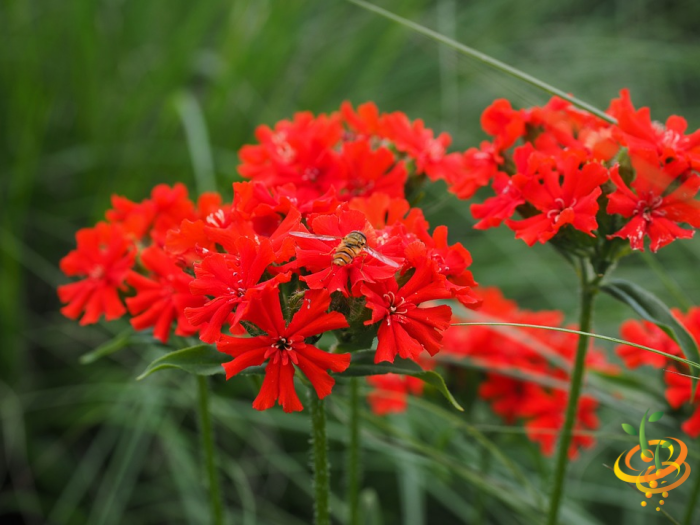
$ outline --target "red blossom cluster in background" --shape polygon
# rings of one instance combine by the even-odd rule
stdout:
[[[567,371],[573,364],[577,338],[575,334],[527,328],[480,326],[453,326],[446,332],[441,353],[429,366],[439,363],[448,364],[453,361],[467,360],[472,364],[488,370],[478,390],[479,397],[489,403],[492,410],[508,424],[523,421],[528,437],[540,445],[543,454],[551,455],[554,451],[558,434],[564,422],[568,396],[567,392],[569,376]],[[486,288],[479,291],[484,301],[476,317],[482,322],[506,322],[555,327],[563,327],[563,314],[558,311],[531,311],[519,309],[515,302],[504,298],[497,288]],[[416,395],[421,392],[410,379],[377,377],[368,380],[374,388],[368,398],[375,413],[399,412],[406,409],[408,393]],[[580,397],[577,420],[573,431],[594,431],[599,425],[596,413],[599,402],[588,394]],[[617,369],[608,363],[602,351],[592,348],[587,353],[586,368],[613,374]],[[576,458],[579,449],[591,447],[595,441],[593,437],[582,433],[574,436],[569,452],[570,458]],[[565,328],[576,329],[575,324]]]
[[[374,104],[365,104],[355,110],[346,102],[338,113],[327,115],[297,114],[292,121],[280,121],[273,129],[262,125],[256,132],[259,144],[242,147],[239,172],[251,181],[233,183],[233,202],[225,202],[218,193],[204,194],[193,204],[182,184],[156,186],[149,198],[137,203],[116,195],[103,223],[77,232],[78,247],[61,261],[62,271],[81,280],[59,287],[64,314],[85,324],[96,322],[104,314],[109,321],[129,312],[134,329],[153,328],[154,337],[166,343],[174,326],[176,336],[196,335],[234,358],[224,365],[228,378],[249,367],[266,364],[265,379],[253,407],[263,410],[279,402],[286,411],[302,410],[292,381],[297,368],[307,377],[321,398],[329,394],[335,381],[328,372],[342,372],[350,365],[350,354],[327,351],[311,344],[327,331],[336,331],[341,342],[352,340],[354,332],[375,330],[379,341],[374,361],[393,361],[397,355],[416,360],[425,351],[432,356],[440,349],[442,335],[450,323],[452,312],[448,305],[425,305],[426,301],[454,299],[471,308],[479,302],[472,290],[471,255],[460,243],[449,245],[444,225],[431,232],[421,210],[409,206],[404,193],[408,179],[453,177],[463,167],[461,154],[445,152],[450,140],[446,133],[437,137],[418,120],[412,122],[402,113],[380,114]]]
[[[495,194],[482,203],[471,205],[472,214],[478,221],[475,227],[482,230],[504,223],[529,245],[547,242],[567,226],[591,236],[628,239],[632,249],[643,250],[645,239],[649,238],[651,251],[655,251],[676,239],[692,237],[695,230],[684,228],[681,223],[700,228],[700,202],[695,198],[700,186],[700,130],[686,136],[686,120],[673,115],[663,124],[651,120],[649,108],[634,109],[627,90],[622,90],[620,98],[611,102],[608,113],[618,121],[615,126],[556,97],[542,107],[515,110],[506,99],[496,100],[481,116],[482,127],[493,139],[467,151],[464,156],[469,169],[467,174],[447,180],[450,190],[462,199],[468,199],[481,187],[490,184]]]
[[[643,366],[650,366],[660,369],[665,369],[664,378],[666,385],[665,395],[670,407],[678,409],[688,402],[693,406],[693,415],[681,425],[682,430],[694,438],[700,436],[700,394],[697,390],[695,398],[691,400],[692,389],[691,380],[687,375],[697,375],[696,371],[690,371],[686,365],[661,355],[649,352],[627,345],[618,345],[615,350],[627,367],[633,369]],[[686,357],[677,343],[662,330],[651,322],[646,321],[628,320],[621,326],[621,335],[624,340],[657,349],[669,354],[681,357]],[[700,341],[700,307],[693,307],[685,314],[674,308],[673,313],[676,318],[688,331],[696,341]]]

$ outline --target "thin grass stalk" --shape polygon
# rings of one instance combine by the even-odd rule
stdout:
[[[315,391],[310,387],[309,394],[311,421],[311,463],[313,471],[314,506],[314,525],[330,525],[330,475],[328,455],[328,448],[326,430],[326,414],[324,401],[319,399]]]
[[[361,484],[360,439],[360,416],[359,412],[360,408],[359,381],[358,377],[350,380],[350,406],[349,439],[347,463],[347,485],[348,525],[360,525],[359,500],[360,488]]]
[[[503,62],[430,29],[363,0],[346,0],[349,2],[386,18],[427,36],[489,66],[535,87],[545,92],[563,99],[584,110],[610,123],[616,124],[616,119],[592,105],[572,96],[564,91]]]
[[[564,491],[566,470],[568,463],[568,453],[572,438],[572,433],[577,416],[578,405],[585,368],[585,359],[588,347],[589,335],[580,334],[578,341],[573,371],[571,377],[569,395],[564,424],[558,446],[555,463],[555,469],[547,525],[556,525],[561,501]],[[603,276],[597,276],[589,280],[586,264],[582,259],[579,273],[581,284],[580,294],[581,308],[579,316],[579,327],[581,332],[589,332],[592,325],[593,303],[598,290],[598,284]]]
[[[207,475],[211,514],[211,522],[215,525],[224,525],[224,513],[218,476],[216,468],[215,447],[213,429],[209,405],[209,385],[206,377],[202,376],[197,376],[198,390],[198,410],[199,414],[201,442]]]

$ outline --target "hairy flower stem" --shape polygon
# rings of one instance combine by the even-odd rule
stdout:
[[[359,379],[353,378],[350,382],[350,410],[349,433],[349,443],[347,461],[347,501],[349,510],[348,525],[359,525],[360,521],[359,510],[359,498],[361,479],[360,448],[360,414]]]
[[[314,525],[330,525],[330,507],[329,503],[330,489],[330,478],[326,429],[326,415],[324,401],[319,399],[315,391],[310,387],[309,392],[311,419],[311,461],[313,470],[314,506]]]
[[[564,489],[566,469],[568,464],[568,453],[572,438],[572,432],[577,418],[578,404],[585,368],[585,360],[589,339],[588,335],[579,335],[574,365],[570,381],[570,388],[564,424],[558,445],[548,519],[547,525],[556,525],[560,505]],[[603,276],[599,275],[589,279],[589,273],[585,262],[581,259],[580,273],[581,285],[580,296],[581,306],[579,322],[579,330],[583,332],[590,332],[592,322],[593,302],[598,290],[598,286]]]
[[[197,376],[198,388],[198,405],[202,449],[205,460],[208,482],[208,486],[210,499],[211,521],[214,525],[223,525],[224,521],[224,513],[223,506],[216,467],[215,454],[215,447],[212,423],[209,408],[209,389],[207,378],[203,376]]]

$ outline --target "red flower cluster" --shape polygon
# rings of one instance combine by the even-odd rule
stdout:
[[[346,101],[337,114],[315,116],[308,112],[297,113],[291,121],[285,120],[278,122],[273,129],[262,125],[255,131],[259,144],[244,146],[240,153],[242,164],[239,169],[241,175],[273,187],[294,183],[300,201],[317,199],[329,192],[343,202],[355,197],[381,193],[391,197],[404,197],[404,187],[408,177],[425,175],[431,180],[456,181],[467,176],[469,167],[462,153],[446,153],[452,139],[445,132],[435,137],[433,131],[425,127],[422,120],[411,121],[401,111],[382,115],[373,103],[362,104],[356,110]]]
[[[696,392],[695,398],[691,400],[692,387],[690,378],[668,370],[673,368],[686,375],[696,375],[694,371],[690,372],[686,366],[674,360],[627,345],[618,345],[615,350],[628,367],[633,369],[643,365],[666,369],[664,376],[667,387],[666,392],[666,400],[676,410],[686,403],[690,403],[694,406],[692,416],[682,424],[683,431],[694,438],[700,436],[700,390]],[[680,347],[664,332],[651,322],[646,321],[628,320],[621,326],[621,335],[626,341],[654,348],[675,356],[685,357]],[[700,341],[700,307],[693,307],[685,314],[674,308],[673,313],[676,318],[688,331],[696,341]]]
[[[410,122],[403,114],[380,115],[373,104],[365,104],[356,110],[344,103],[341,113],[317,116],[304,112],[276,125],[274,131],[262,125],[256,133],[260,143],[242,148],[240,174],[254,180],[233,184],[234,200],[226,204],[218,194],[204,194],[195,206],[183,185],[155,187],[150,199],[137,203],[115,196],[106,222],[78,233],[78,248],[61,261],[64,272],[85,279],[59,288],[65,314],[84,323],[96,322],[104,312],[110,320],[125,314],[124,300],[135,330],[153,327],[155,337],[166,343],[172,329],[180,336],[196,335],[234,358],[224,366],[228,378],[251,366],[266,364],[264,385],[253,407],[266,410],[279,400],[285,411],[302,410],[292,381],[297,368],[309,379],[320,398],[330,393],[334,381],[327,371],[341,372],[349,366],[351,355],[327,352],[312,345],[323,333],[337,330],[345,343],[361,330],[378,333],[377,361],[393,361],[396,355],[417,360],[423,350],[434,356],[451,318],[450,306],[423,306],[428,301],[453,298],[468,306],[476,305],[468,251],[460,244],[449,245],[444,226],[431,233],[421,210],[411,208],[403,194],[408,176],[446,177],[457,157],[444,151],[450,139],[426,129],[421,121]]]
[[[479,396],[490,403],[492,410],[510,424],[519,419],[524,420],[528,437],[539,444],[544,454],[552,455],[557,439],[556,431],[563,426],[569,393],[552,382],[568,383],[569,375],[566,369],[573,364],[577,342],[577,335],[540,329],[480,326],[453,326],[445,333],[443,353],[457,359],[470,359],[476,364],[487,367],[486,379],[479,387]],[[563,314],[557,311],[543,311],[535,312],[519,309],[515,302],[505,299],[498,289],[488,288],[482,291],[484,303],[478,317],[485,322],[507,322],[556,327],[563,325]],[[598,428],[598,420],[595,414],[599,402],[587,395],[581,395],[575,431],[588,431]],[[589,369],[614,371],[599,350],[589,349],[586,365]],[[576,457],[578,449],[593,446],[593,437],[579,434],[574,436],[569,453],[570,458]]]
[[[496,195],[471,207],[478,230],[500,225],[503,221],[529,245],[547,242],[567,225],[590,236],[628,239],[633,250],[644,250],[644,239],[649,237],[651,250],[655,251],[676,239],[693,237],[694,231],[682,228],[681,223],[700,228],[700,202],[695,198],[700,186],[700,131],[685,136],[686,121],[678,116],[670,116],[665,126],[651,121],[648,108],[634,109],[627,91],[623,90],[619,99],[612,100],[608,113],[619,122],[614,126],[555,97],[543,107],[515,110],[507,100],[496,100],[482,115],[482,127],[493,139],[465,152],[468,169],[456,178],[446,180],[452,192],[464,199],[471,197],[477,189],[490,183]],[[610,231],[600,230],[601,214],[618,216]],[[522,219],[512,219],[516,212]],[[604,193],[608,206],[601,198]]]

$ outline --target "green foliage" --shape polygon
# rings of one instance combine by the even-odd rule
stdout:
[[[158,371],[170,368],[175,368],[194,375],[205,376],[220,374],[224,372],[221,364],[231,360],[230,356],[217,351],[213,346],[206,344],[202,344],[191,347],[171,352],[151,362],[148,366],[136,379],[141,380]]]
[[[651,293],[638,285],[621,279],[610,279],[601,289],[620,301],[628,305],[642,318],[655,324],[677,343],[678,343],[686,358],[696,363],[700,362],[700,354],[696,341],[684,326],[676,319],[667,306]],[[692,389],[691,398],[694,398],[698,380],[695,376],[692,380]],[[700,367],[695,369],[700,372]]]
[[[194,417],[194,378],[175,370],[136,383],[132,379],[159,356],[149,344],[129,345],[87,366],[76,366],[81,355],[107,355],[112,339],[126,327],[119,323],[82,327],[60,316],[54,286],[66,281],[57,269],[58,260],[74,246],[74,232],[102,218],[113,192],[139,201],[156,183],[183,181],[193,190],[212,179],[225,192],[236,178],[237,150],[252,139],[256,125],[290,117],[295,110],[331,111],[345,98],[357,103],[373,99],[384,111],[401,110],[451,134],[458,149],[475,145],[484,138],[477,116],[494,98],[506,96],[518,107],[546,101],[543,93],[345,2],[291,2],[251,0],[233,2],[8,0],[0,3],[0,123],[0,357],[0,414],[3,430],[0,464],[0,521],[11,523],[200,523],[207,514]],[[686,116],[691,130],[700,126],[697,58],[700,3],[513,1],[470,2],[376,0],[379,5],[495,57],[601,108],[623,87],[630,87],[635,104],[652,106],[652,119],[663,121],[672,112]],[[442,411],[430,394],[408,410],[408,430],[375,426],[364,429],[367,488],[361,497],[368,523],[402,523],[397,464],[410,460],[423,474],[426,512],[435,523],[535,523],[501,499],[508,497],[526,509],[521,481],[500,461],[481,473],[483,446],[461,424],[472,423],[530,480],[547,480],[548,461],[533,451],[520,425],[506,426],[476,402],[467,414]],[[306,461],[308,426],[306,414],[260,413],[250,407],[255,391],[246,380],[224,382],[220,375],[213,379],[212,405],[226,503],[235,523],[304,525],[310,521],[311,493]],[[432,225],[448,224],[451,242],[460,241],[473,253],[473,274],[482,285],[497,285],[526,308],[556,308],[575,313],[574,275],[544,247],[528,248],[506,230],[474,231],[467,204],[450,198],[439,185],[427,189],[422,204]],[[616,457],[627,444],[621,432],[597,432],[599,446],[571,464],[577,490],[565,503],[562,524],[639,523],[644,517],[633,493],[599,466],[603,458]],[[656,370],[638,369],[629,373],[649,387],[619,401],[616,385],[593,390],[603,401],[602,428],[619,428],[620,414],[640,417],[661,382]],[[693,305],[700,301],[699,244],[682,240],[654,255]],[[625,260],[615,274],[643,285],[669,305],[675,298],[636,255]],[[596,313],[596,332],[614,334],[628,313],[604,296]],[[330,453],[338,455],[345,437],[341,401],[344,385],[339,382],[329,425]],[[476,375],[451,380],[450,388],[465,407]],[[676,490],[665,509],[678,518],[691,488]],[[334,486],[331,505],[334,521],[344,519],[340,488]],[[662,421],[675,436],[686,414],[669,414]],[[334,479],[341,479],[338,460],[332,461]]]

